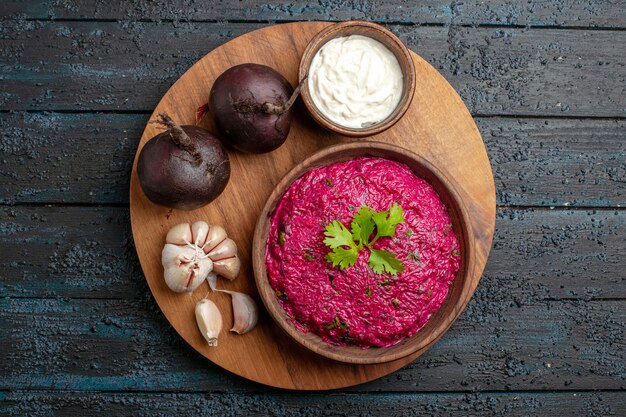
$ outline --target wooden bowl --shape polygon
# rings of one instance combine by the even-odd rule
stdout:
[[[302,85],[301,96],[310,114],[317,123],[329,130],[345,136],[356,137],[370,136],[381,132],[392,126],[405,114],[411,103],[415,89],[415,68],[409,50],[396,35],[382,26],[371,22],[354,20],[338,23],[328,27],[317,34],[308,44],[301,58],[299,69],[299,81]],[[308,86],[308,81],[301,82],[307,76],[312,59],[323,45],[334,38],[356,34],[370,37],[382,43],[394,54],[400,65],[403,75],[403,90],[401,99],[394,111],[385,119],[371,126],[364,128],[351,128],[340,125],[327,118],[317,107],[311,97]]]
[[[475,257],[470,252],[474,250],[470,240],[472,232],[467,209],[460,197],[458,184],[451,178],[447,177],[425,159],[414,153],[398,146],[384,143],[363,141],[332,146],[319,151],[292,169],[278,184],[269,197],[257,222],[254,235],[252,255],[253,266],[256,283],[261,299],[275,322],[297,342],[317,354],[339,361],[357,364],[371,364],[387,362],[402,358],[427,347],[444,334],[451,324],[460,314],[472,292],[470,274],[473,268],[469,260]],[[435,189],[446,206],[451,219],[454,231],[459,241],[461,256],[460,268],[441,307],[415,335],[391,347],[362,349],[356,346],[336,346],[328,344],[313,332],[303,333],[294,326],[279,303],[277,297],[268,280],[265,258],[266,243],[271,224],[271,218],[279,201],[292,183],[304,173],[314,168],[352,159],[361,156],[381,157],[400,162],[410,167],[416,175],[428,181]]]

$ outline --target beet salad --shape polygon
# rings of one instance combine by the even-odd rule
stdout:
[[[266,248],[266,263],[269,281],[282,307],[300,331],[315,333],[328,343],[336,345],[356,345],[362,348],[391,346],[416,333],[441,306],[460,266],[459,244],[445,206],[436,192],[428,182],[418,177],[404,164],[382,158],[362,157],[310,170],[292,184],[281,199],[272,217]]]

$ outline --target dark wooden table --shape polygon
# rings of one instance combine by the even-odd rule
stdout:
[[[626,416],[626,260],[626,3],[620,1],[569,0],[508,2],[503,0],[451,2],[429,0],[414,4],[408,1],[223,1],[1,1],[0,6],[0,415],[273,415],[277,416],[340,415],[552,415]],[[343,20],[358,17],[384,23],[444,75],[459,92],[476,119],[492,162],[497,190],[497,228],[490,260],[479,288],[465,313],[429,352],[404,369],[372,383],[329,393],[285,392],[257,385],[225,372],[193,351],[170,327],[153,301],[138,264],[129,227],[128,193],[130,170],[138,139],[152,109],[171,84],[201,56],[238,35],[277,22],[300,20]]]

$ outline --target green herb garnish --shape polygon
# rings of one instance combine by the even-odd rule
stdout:
[[[324,326],[325,329],[327,330],[331,330],[336,329],[339,325],[339,320],[337,316],[332,322]]]
[[[333,187],[333,183],[331,179],[329,178],[325,178],[324,181],[327,186],[332,187]]]
[[[397,307],[399,304],[399,300],[396,298],[395,297],[392,301],[393,305]]]
[[[284,232],[280,232],[279,237],[279,244],[280,246],[284,245],[285,241],[285,232],[283,231]]]
[[[369,297],[373,296],[372,295],[372,292],[370,288],[371,287],[366,287],[365,290],[365,294]]]
[[[362,206],[355,215],[350,226],[350,231],[341,221],[335,220],[326,226],[324,243],[334,250],[327,255],[327,260],[335,266],[339,266],[342,270],[356,263],[359,251],[366,247],[370,250],[369,264],[373,271],[378,274],[385,272],[395,275],[405,269],[402,264],[393,253],[385,250],[378,250],[371,248],[380,237],[394,237],[397,225],[404,222],[403,209],[395,202],[388,211],[375,212],[369,206]]]
[[[338,220],[335,220],[326,227],[324,243],[334,250],[327,255],[327,260],[335,266],[339,265],[342,270],[349,266],[352,266],[356,263],[359,249],[353,240],[351,232]]]
[[[386,236],[391,237],[395,235],[395,230],[397,225],[404,222],[403,209],[395,202],[388,211],[385,211],[373,213],[372,217],[377,227],[377,235],[374,241],[379,237],[383,237]]]
[[[303,256],[305,260],[310,261],[314,260],[313,259],[313,256],[309,253],[305,253]]]
[[[370,249],[371,253],[370,254],[369,262],[370,266],[375,273],[380,274],[384,271],[389,273],[395,275],[405,269],[401,262],[396,258],[394,254],[388,251],[384,250],[376,250]]]

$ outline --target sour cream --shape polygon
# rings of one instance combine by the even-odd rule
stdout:
[[[333,122],[348,128],[361,128],[373,125],[387,118],[396,108],[401,98],[403,89],[403,77],[401,68],[397,59],[391,51],[380,42],[372,38],[360,35],[335,38],[323,45],[311,61],[308,80],[309,95],[321,113]]]

